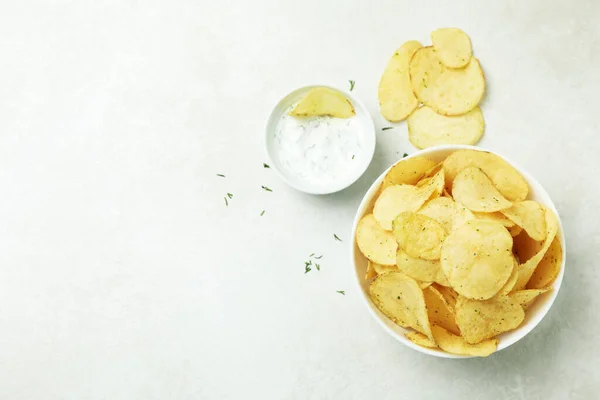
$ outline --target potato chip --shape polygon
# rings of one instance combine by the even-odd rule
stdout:
[[[440,62],[433,47],[423,47],[416,51],[410,61],[409,71],[412,89],[418,99],[425,105],[430,107],[439,114],[446,115],[459,115],[467,113],[478,105],[485,91],[485,83],[483,74],[478,60],[472,57],[467,65],[461,69],[449,69]]]
[[[450,144],[466,144],[471,145],[477,143],[481,137],[485,128],[485,124],[482,113],[479,107],[476,107],[464,114],[455,116],[447,116],[439,114],[429,107],[424,106],[417,109],[409,116],[407,121],[408,129],[408,136],[411,143],[417,148],[422,149],[434,146]]]
[[[377,277],[370,285],[370,296],[373,302],[383,314],[399,325],[405,327],[410,327],[422,333],[433,340],[422,289],[414,279],[408,277],[401,273],[393,272],[388,272]]]
[[[498,293],[498,295],[503,296],[505,296],[509,294],[514,288],[517,282],[519,274],[519,267],[518,263],[516,259],[514,259],[513,262],[514,266],[510,276],[509,278],[503,287],[502,287]]]
[[[471,212],[461,204],[457,203],[450,198],[446,197],[438,197],[427,202],[419,209],[418,213],[432,218],[441,224],[448,233],[461,226],[468,221],[475,218]]]
[[[485,173],[480,169],[476,167],[468,167],[457,174],[452,187],[452,194],[455,200],[463,204],[472,211],[485,212],[492,212],[502,210],[511,207],[512,203],[502,196]]]
[[[441,271],[441,266],[439,260],[427,260],[410,256],[403,251],[400,247],[397,252],[397,267],[399,271],[404,273],[410,277],[419,281],[430,282],[437,280],[442,272]]]
[[[424,215],[418,214],[411,212],[403,212],[394,219],[393,226],[393,233],[400,248],[410,256],[427,260],[435,260],[440,258],[440,252],[441,246],[446,236],[444,228],[435,220]]]
[[[384,229],[390,231],[392,230],[392,222],[397,215],[406,211],[417,211],[423,204],[429,196],[425,197],[423,193],[417,187],[410,185],[395,185],[387,188],[380,195],[375,202],[373,210],[373,214],[380,226]]]
[[[512,238],[506,229],[501,225],[495,222],[475,219],[466,223],[461,227],[451,232],[443,243],[441,251],[441,261],[442,269],[452,287],[460,294],[469,298],[485,300],[495,295],[505,284],[513,271],[514,263],[512,252]]]
[[[519,235],[523,230],[524,229],[517,225],[513,225],[515,226],[508,227],[507,229],[511,235],[511,236],[515,237]]]
[[[421,184],[418,189],[422,192],[422,196],[428,199],[432,199],[440,196],[444,190],[445,182],[445,175],[444,170],[440,168],[434,175],[430,177],[424,178],[420,181]]]
[[[293,116],[321,116],[325,115],[340,118],[348,118],[355,115],[355,111],[352,104],[341,92],[325,87],[316,87],[308,91],[305,95],[294,107],[289,114]]]
[[[510,297],[506,296],[496,296],[487,300],[474,300],[460,296],[456,304],[456,320],[465,341],[472,344],[478,343],[504,332],[517,328],[524,319],[525,315],[522,307]]]
[[[546,233],[546,237],[540,250],[533,256],[519,266],[519,277],[514,289],[520,290],[525,287],[532,276],[536,268],[543,258],[553,241],[558,231],[558,222],[557,218],[551,210],[545,208]]]
[[[428,348],[437,348],[437,346],[434,341],[430,339],[426,336],[419,332],[413,331],[410,332],[405,334],[405,337],[411,341],[412,342],[420,346]]]
[[[500,223],[502,225],[507,228],[515,226],[515,223],[506,217],[500,212],[493,212],[489,213],[485,212],[473,212],[474,218],[488,220]]]
[[[473,150],[459,150],[447,157],[444,161],[444,168],[446,175],[446,188],[451,192],[452,183],[459,172],[468,167],[472,166],[480,168],[489,178],[501,194],[510,201],[523,201],[527,196],[529,188],[527,183],[518,171],[502,158],[489,152]]]
[[[436,50],[437,56],[444,65],[450,68],[462,68],[468,64],[472,55],[471,42],[469,37],[462,30],[455,28],[441,28],[431,32],[431,38],[434,49]]]
[[[432,330],[436,344],[445,351],[452,354],[461,355],[484,357],[488,356],[496,351],[499,341],[498,339],[489,339],[476,344],[468,344],[462,337],[454,335],[443,328],[439,326],[432,326]]]
[[[375,264],[368,260],[366,273],[365,274],[365,280],[369,281],[370,280],[378,275],[378,274],[374,267]]]
[[[501,213],[516,224],[524,229],[531,238],[537,241],[541,241],[544,240],[546,232],[545,219],[544,211],[539,203],[530,200],[526,200],[521,202],[514,202],[510,208],[502,210]]]
[[[521,265],[530,259],[542,249],[543,242],[538,242],[532,239],[528,236],[524,230],[513,238],[513,253]]]
[[[434,161],[424,157],[418,156],[414,157],[403,159],[397,163],[389,170],[384,178],[380,191],[381,192],[386,188],[390,186],[403,184],[412,185],[416,184],[430,169],[437,165]]]
[[[452,310],[454,310],[457,299],[459,295],[458,294],[455,290],[450,287],[443,286],[439,285],[434,285],[434,286],[438,292],[442,295],[449,306]]]
[[[396,257],[397,243],[392,233],[381,228],[371,213],[362,218],[357,227],[356,240],[360,251],[370,260],[375,263],[385,265],[395,265]]]
[[[552,289],[550,288],[543,288],[541,289],[531,289],[521,290],[514,292],[509,295],[512,299],[522,307],[524,311],[528,309],[531,306],[538,296]]]
[[[559,274],[563,259],[562,246],[559,237],[555,236],[554,240],[553,240],[541,261],[537,266],[526,286],[529,289],[537,289],[546,287],[553,283]]]
[[[446,301],[441,293],[434,287],[431,286],[423,290],[423,292],[427,309],[429,320],[431,324],[440,326],[452,333],[460,336],[460,331],[456,321],[454,310]]]
[[[393,55],[384,71],[379,83],[378,94],[380,109],[382,116],[388,120],[394,122],[402,121],[414,111],[418,104],[418,100],[412,91],[408,69],[410,60],[415,52],[423,46],[419,42],[415,41],[408,41],[401,46]]]
[[[394,271],[398,271],[398,269],[396,265],[385,265],[374,263],[369,261],[369,262],[377,275],[380,275],[387,272]]]

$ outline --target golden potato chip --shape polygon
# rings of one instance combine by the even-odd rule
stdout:
[[[430,107],[439,114],[446,115],[459,115],[467,113],[478,105],[485,91],[485,83],[483,74],[478,60],[472,57],[467,65],[461,69],[452,69],[445,66],[440,62],[433,47],[423,47],[416,51],[410,61],[409,71],[412,89],[418,99],[425,105]]]
[[[444,190],[445,182],[445,175],[444,170],[440,168],[433,176],[426,178],[422,179],[419,183],[421,183],[419,189],[422,193],[422,197],[427,197],[427,199],[432,199],[440,196]]]
[[[513,253],[521,265],[530,259],[541,250],[544,242],[538,242],[532,239],[528,236],[524,230],[523,230],[513,238]]]
[[[462,68],[468,64],[472,55],[471,42],[469,37],[462,30],[455,28],[441,28],[431,32],[431,39],[434,48],[440,61],[446,66],[450,68]]]
[[[511,207],[512,203],[502,196],[485,173],[480,169],[476,167],[468,167],[457,174],[452,187],[452,194],[455,200],[463,204],[472,211],[483,212],[492,212],[502,210]]]
[[[378,275],[380,275],[387,272],[394,271],[398,271],[398,269],[396,265],[384,265],[375,263],[371,263],[373,268],[377,274]]]
[[[388,120],[393,122],[402,121],[414,111],[418,104],[418,100],[412,91],[408,69],[410,60],[415,52],[423,46],[419,42],[415,41],[407,41],[393,55],[384,71],[379,83],[378,94],[380,109],[382,116]]]
[[[526,286],[529,289],[536,289],[543,288],[552,284],[559,274],[563,259],[562,246],[559,237],[556,235],[539,264],[537,266]]]
[[[443,243],[441,251],[441,261],[442,269],[452,287],[460,294],[466,297],[476,299],[488,299],[498,293],[508,280],[514,268],[514,259],[512,253],[512,238],[506,229],[501,225],[495,222],[475,219],[467,222],[459,228],[451,232]]]
[[[508,296],[510,297],[524,309],[522,310],[527,310],[531,306],[538,296],[552,289],[550,288],[544,288],[542,289],[532,289],[520,290],[512,293]]]
[[[424,157],[418,156],[414,157],[408,158],[402,160],[397,163],[389,170],[384,178],[380,191],[381,192],[389,186],[402,184],[413,185],[417,183],[431,168],[437,166],[434,161]]]
[[[442,286],[438,284],[439,285],[434,285],[434,286],[438,292],[442,295],[449,306],[454,312],[454,310],[457,299],[459,295],[458,294],[455,290],[450,287]]]
[[[374,267],[374,263],[373,263],[369,260],[368,260],[366,273],[365,274],[365,280],[370,280],[378,275],[378,274]]]
[[[493,212],[489,213],[485,212],[473,212],[474,218],[488,220],[500,223],[505,227],[508,228],[515,226],[514,222],[507,218],[500,212]]]
[[[510,201],[523,201],[527,196],[529,188],[527,183],[518,171],[502,158],[489,152],[473,150],[459,150],[447,157],[444,161],[444,168],[446,175],[446,188],[451,192],[452,183],[459,172],[468,167],[472,166],[480,168],[489,178],[501,194]]]
[[[410,332],[405,334],[405,337],[411,341],[412,342],[420,346],[428,348],[437,348],[437,346],[434,341],[430,339],[426,336],[419,332],[413,331]]]
[[[475,218],[471,212],[461,204],[457,203],[450,198],[446,197],[439,197],[428,201],[419,209],[418,213],[432,218],[441,224],[448,233],[461,226],[468,221]]]
[[[439,326],[432,326],[432,330],[436,344],[445,351],[452,354],[461,355],[485,357],[495,352],[499,343],[499,339],[489,339],[476,344],[468,344],[462,337],[454,335],[443,328]]]
[[[514,289],[520,290],[525,287],[532,276],[536,268],[543,258],[553,241],[558,231],[558,222],[557,218],[551,210],[545,208],[546,237],[540,250],[533,256],[519,266],[519,277]]]
[[[506,296],[496,296],[487,300],[475,300],[466,298],[461,296],[458,299],[455,310],[457,322],[463,337],[467,343],[478,343],[504,332],[517,328],[524,319],[525,315],[522,307],[510,297]]]
[[[422,281],[416,280],[418,284],[421,289],[425,289],[430,286],[431,286],[433,282]]]
[[[460,336],[460,331],[456,321],[454,310],[446,301],[441,293],[434,287],[431,286],[423,290],[423,292],[427,309],[429,320],[431,324],[440,326],[452,333]]]
[[[476,107],[464,114],[455,116],[449,116],[441,115],[437,113],[429,107],[424,106],[417,109],[409,116],[407,121],[408,129],[408,136],[411,143],[417,148],[422,149],[434,146],[450,144],[467,144],[471,145],[477,143],[484,132],[485,126],[483,115],[479,107]]]
[[[440,258],[440,250],[446,236],[444,228],[435,220],[424,215],[418,214],[411,212],[403,212],[396,217],[393,222],[393,233],[400,248],[410,256],[427,260],[435,260]]]
[[[399,325],[405,327],[410,327],[423,334],[433,340],[430,324],[428,318],[423,292],[416,281],[401,273],[393,272],[388,272],[377,277],[370,285],[370,296],[373,302],[383,314]]]
[[[308,91],[305,95],[294,107],[289,114],[293,116],[321,116],[325,115],[340,118],[348,118],[355,115],[355,111],[352,104],[342,93],[332,89],[324,87],[316,87]]]
[[[513,263],[514,265],[513,269],[509,278],[505,284],[500,290],[497,295],[504,296],[505,296],[509,294],[514,288],[517,282],[519,274],[518,269],[519,271],[519,266],[517,260],[513,258]]]
[[[403,251],[400,247],[397,252],[397,267],[399,271],[404,273],[414,279],[425,282],[430,282],[438,280],[441,272],[441,266],[439,260],[427,260],[410,256]]]
[[[381,228],[371,213],[362,218],[357,227],[356,239],[358,247],[365,257],[375,263],[385,265],[395,265],[396,257],[397,243],[392,233]]]
[[[517,225],[513,225],[515,226],[508,227],[507,229],[511,235],[511,236],[515,237],[519,235],[523,230],[524,229]]]
[[[392,230],[392,222],[397,215],[406,211],[415,211],[419,209],[427,199],[419,188],[411,185],[395,185],[386,188],[376,200],[373,209],[373,214],[380,226],[384,229],[390,231]]]
[[[528,200],[520,202],[514,202],[510,208],[502,210],[501,213],[516,224],[524,229],[531,238],[537,241],[541,241],[544,240],[546,232],[545,219],[545,214],[540,204],[534,201]]]

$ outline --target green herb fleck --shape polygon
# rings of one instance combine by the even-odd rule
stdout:
[[[320,259],[324,256],[322,255],[318,256],[313,257],[316,259]]]
[[[334,239],[341,242],[342,241],[336,234],[332,235],[334,236]]]
[[[215,174],[219,177],[225,178],[225,175],[223,174]]]
[[[319,271],[320,271],[320,264],[315,264],[316,269]]]
[[[355,86],[355,81],[353,80],[349,80],[350,88],[349,90],[352,91],[353,91],[353,90]]]
[[[263,216],[265,214],[265,210],[262,210],[261,214],[260,212],[260,216]]]
[[[341,290],[339,290],[335,292],[342,294],[343,295],[345,295],[345,291]]]
[[[227,193],[227,197],[230,199],[234,198],[233,197],[233,194],[231,193]]]
[[[315,256],[314,255],[314,253],[312,253],[308,256],[311,257]]]
[[[383,131],[387,130],[394,129],[394,127],[383,127],[382,130]]]
[[[268,164],[264,163],[263,162],[263,167],[266,168],[270,168],[270,166]]]
[[[403,159],[404,158],[408,156],[408,153],[404,153],[403,155]]]
[[[311,271],[311,269],[307,264],[305,267],[305,274]]]
[[[355,155],[352,155],[352,161],[355,157]]]
[[[263,186],[261,186],[263,190],[270,192],[272,192],[272,191],[269,187]]]
[[[224,199],[226,206],[228,206],[228,202],[227,197],[224,197]]]

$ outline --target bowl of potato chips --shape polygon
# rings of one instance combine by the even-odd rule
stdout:
[[[500,155],[471,146],[461,145],[448,145],[429,148],[402,159],[387,170],[372,185],[361,202],[353,225],[351,254],[360,291],[371,314],[388,333],[409,347],[430,355],[448,358],[484,357],[510,346],[528,334],[546,316],[557,295],[564,275],[565,241],[560,220],[554,204],[540,183],[524,170]]]

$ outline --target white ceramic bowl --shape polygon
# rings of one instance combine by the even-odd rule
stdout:
[[[348,92],[337,88],[325,85],[312,85],[299,88],[293,91],[280,100],[273,110],[267,122],[265,144],[267,155],[271,162],[271,166],[288,185],[303,192],[320,195],[333,193],[344,189],[352,184],[365,172],[371,161],[375,150],[376,138],[374,123],[369,113],[363,104]],[[317,185],[309,182],[282,166],[277,155],[279,149],[275,141],[275,136],[280,118],[311,89],[317,87],[325,87],[340,92],[351,102],[357,114],[353,118],[357,118],[363,130],[365,147],[363,156],[348,176],[331,184],[323,185]]]
[[[560,217],[552,201],[542,185],[527,172],[512,161],[498,154],[494,153],[503,158],[513,166],[524,178],[528,183],[530,188],[528,199],[534,200],[544,205],[550,209],[558,216],[559,228],[558,234],[562,245],[563,257],[560,273],[553,284],[553,290],[540,295],[534,304],[527,310],[525,319],[521,326],[515,330],[498,335],[500,342],[498,346],[498,351],[507,348],[521,339],[534,329],[549,311],[557,296],[563,280],[566,256],[566,246]],[[422,353],[438,357],[449,358],[472,358],[468,356],[453,355],[436,349],[428,349],[417,345],[406,339],[404,335],[408,330],[397,325],[380,312],[370,300],[368,283],[364,280],[367,264],[367,260],[359,250],[354,239],[351,248],[351,260],[354,266],[356,281],[365,304],[370,313],[384,330],[405,345]],[[484,150],[473,146],[455,145],[445,145],[426,149],[415,153],[407,157],[424,156],[440,162],[454,152],[463,149],[469,149],[480,151]],[[364,215],[371,211],[374,199],[380,185],[387,171],[374,182],[365,195],[358,209],[353,225],[351,238],[355,238],[357,224]]]

